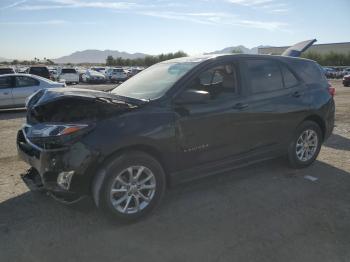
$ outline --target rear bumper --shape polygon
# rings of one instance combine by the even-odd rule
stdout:
[[[345,86],[350,85],[350,79],[344,79],[343,82],[344,87]]]
[[[31,190],[39,189],[47,191],[51,193],[59,199],[68,200],[67,202],[74,201],[90,193],[90,183],[91,177],[93,177],[97,155],[91,150],[80,142],[75,143],[68,147],[57,149],[46,150],[41,148],[30,142],[26,136],[25,129],[25,128],[19,130],[17,136],[17,151],[20,158],[31,166],[31,171],[22,177],[23,179]],[[57,183],[57,178],[61,172],[73,172],[72,178],[70,182],[69,186],[66,190]]]

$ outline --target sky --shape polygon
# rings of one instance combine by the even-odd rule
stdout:
[[[222,49],[229,46],[243,45],[249,48],[261,45],[284,46],[308,39],[316,38],[319,43],[350,42],[350,0],[308,0],[154,0],[46,0],[0,0],[0,56],[11,59],[56,58],[78,51],[90,49],[126,51],[130,53],[139,52],[156,55],[157,54],[182,50],[189,54],[198,54]]]

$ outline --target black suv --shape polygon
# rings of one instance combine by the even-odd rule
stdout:
[[[7,74],[14,74],[15,72],[13,68],[9,67],[0,67],[0,75]]]
[[[34,184],[50,192],[55,198],[65,202],[77,201],[82,196],[91,195],[98,207],[122,220],[134,220],[143,216],[154,208],[160,201],[167,186],[203,176],[215,174],[262,160],[287,156],[292,167],[303,168],[313,163],[319,152],[322,144],[330,135],[333,129],[335,108],[333,97],[334,91],[329,85],[319,65],[311,60],[279,56],[261,55],[213,55],[209,56],[179,58],[159,63],[143,71],[114,89],[110,93],[80,89],[51,89],[38,91],[27,102],[27,124],[18,132],[17,143],[19,155],[33,167],[23,179],[30,185]]]
[[[31,74],[43,77],[49,79],[51,79],[49,69],[45,66],[32,66],[28,69],[28,73]]]

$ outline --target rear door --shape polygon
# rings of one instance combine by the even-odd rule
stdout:
[[[35,92],[40,89],[40,83],[38,80],[28,76],[15,76],[15,86],[12,91],[13,101],[15,105],[20,106],[24,105],[25,103],[26,98],[28,97]]]
[[[287,65],[275,59],[261,58],[254,58],[245,60],[245,72],[250,92],[247,112],[246,116],[247,120],[254,129],[249,131],[250,139],[250,146],[251,150],[272,151],[283,149],[293,133],[297,124],[309,109],[309,100],[305,93],[305,87]]]
[[[14,77],[12,76],[1,76],[0,79],[0,107],[4,108],[5,107],[12,107],[13,105],[12,92],[14,84]]]

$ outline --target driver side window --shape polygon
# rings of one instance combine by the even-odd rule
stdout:
[[[193,89],[208,92],[212,100],[224,99],[227,97],[238,95],[238,73],[237,66],[231,63],[221,65],[210,68],[196,76],[188,87],[188,89]]]

